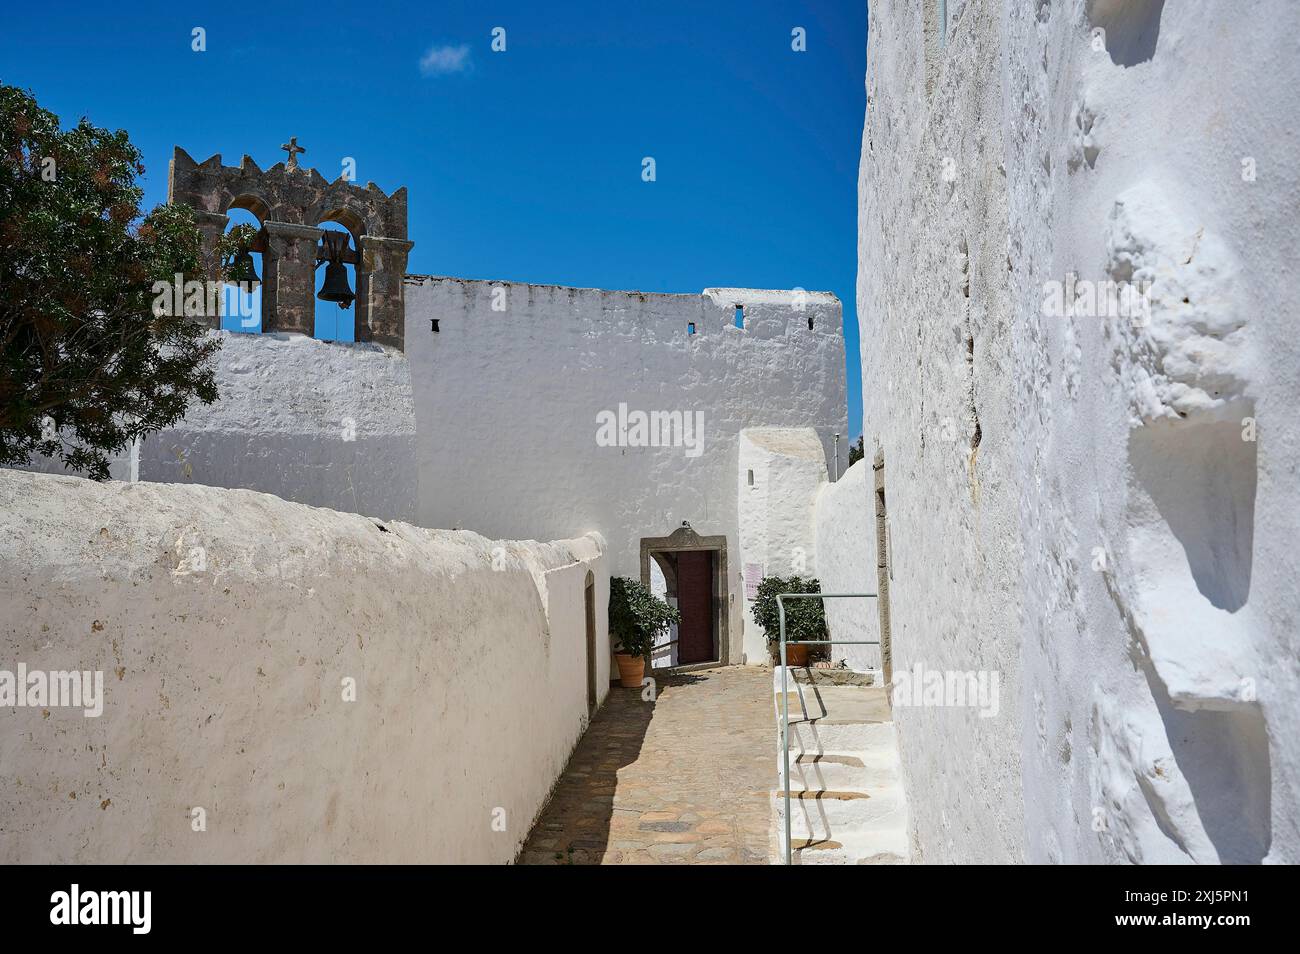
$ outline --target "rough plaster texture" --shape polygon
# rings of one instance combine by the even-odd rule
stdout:
[[[868,461],[858,461],[841,475],[839,481],[823,483],[817,491],[814,506],[814,532],[817,575],[825,593],[875,593],[877,589],[874,537],[875,531],[873,503],[868,485],[871,469]],[[824,601],[828,627],[832,639],[860,641],[881,639],[876,600],[872,599],[829,599]],[[879,645],[837,645],[831,647],[832,662],[845,661],[851,669],[880,670],[881,654]]]
[[[1283,0],[1240,5],[1101,0],[967,1],[952,19],[946,46],[937,45],[929,6],[882,1],[870,4],[866,124],[860,182],[859,303],[864,383],[867,453],[882,452],[891,530],[893,666],[1000,671],[1000,715],[980,720],[970,708],[895,708],[904,771],[910,803],[915,861],[1205,862],[1300,861],[1300,688],[1297,670],[1297,571],[1300,363],[1290,291],[1300,207],[1293,134],[1300,8]],[[1046,290],[1072,273],[1081,280],[1150,282],[1145,322],[1077,306],[1055,315],[1045,306]]]
[[[610,573],[639,578],[639,540],[668,535],[686,521],[702,536],[726,535],[730,553],[737,553],[736,475],[739,432],[749,426],[811,426],[822,443],[824,471],[833,433],[847,433],[840,303],[828,294],[712,289],[701,295],[671,295],[412,276],[408,278],[406,353],[410,357],[418,429],[420,490],[417,520],[424,525],[466,527],[491,535],[568,536],[597,528],[609,542]],[[703,444],[697,457],[681,446],[598,446],[598,413],[617,412],[621,403],[630,411],[702,413]],[[742,660],[742,565],[733,555],[729,561],[730,663]],[[745,329],[733,327],[735,303],[745,304]]]
[[[303,335],[214,332],[223,338],[218,370],[219,400],[210,406],[194,405],[179,425],[145,439],[140,450],[140,480],[184,482],[259,490],[301,503],[389,519],[414,520],[416,509],[415,417],[408,361],[401,352],[370,343],[323,342]]]
[[[740,433],[737,482],[739,551],[741,570],[748,566],[762,568],[757,576],[818,576],[813,520],[814,504],[819,488],[826,482],[828,473],[822,444],[813,428],[762,428],[747,428]],[[753,620],[751,600],[744,599],[744,654],[747,664],[765,664],[771,659],[766,634]]]
[[[432,530],[313,508],[248,491],[147,483],[123,484],[0,471],[0,654],[7,668],[104,670],[106,697],[102,717],[85,719],[80,709],[0,708],[0,861],[14,862],[507,862],[512,859],[587,722],[584,584],[589,571],[596,581],[596,646],[605,646],[608,575],[598,535],[552,543],[491,541],[472,533]],[[609,683],[608,653],[597,652],[597,685],[603,696]],[[192,831],[195,806],[206,810],[206,832]],[[343,678],[356,680],[356,702],[343,701]]]

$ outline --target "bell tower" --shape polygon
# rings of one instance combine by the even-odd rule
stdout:
[[[170,162],[168,201],[193,207],[201,230],[205,274],[210,281],[220,280],[218,245],[229,221],[229,209],[246,209],[262,223],[252,250],[263,254],[262,330],[313,334],[315,273],[318,264],[327,264],[326,286],[321,295],[348,308],[347,296],[355,296],[355,339],[404,349],[404,276],[412,242],[407,239],[407,192],[404,186],[387,195],[372,182],[362,187],[342,176],[328,183],[316,170],[299,166],[298,155],[306,151],[293,136],[283,148],[289,158],[264,171],[246,154],[238,167],[224,167],[220,153],[198,163],[178,145]],[[320,222],[337,222],[348,230],[351,242],[316,226]],[[342,264],[355,265],[357,289],[348,288]]]

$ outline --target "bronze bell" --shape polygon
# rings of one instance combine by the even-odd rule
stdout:
[[[349,308],[355,296],[351,289],[347,275],[345,265],[341,262],[329,261],[326,266],[326,272],[322,288],[317,297],[321,300],[336,302],[344,309]]]
[[[326,261],[326,271],[324,281],[317,298],[321,300],[334,302],[344,309],[348,309],[356,296],[350,286],[343,257],[348,245],[348,237],[347,233],[327,232],[322,235],[322,243],[318,255],[317,265]]]

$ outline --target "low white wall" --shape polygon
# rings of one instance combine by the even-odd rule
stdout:
[[[0,668],[104,671],[104,707],[99,719],[67,707],[0,707],[0,862],[508,862],[513,858],[587,722],[584,582],[590,570],[596,581],[597,687],[603,697],[609,680],[604,543],[597,535],[551,543],[490,541],[474,533],[423,529],[294,504],[260,493],[171,484],[98,484],[80,479],[0,470]],[[206,811],[206,831],[193,831],[195,807]],[[344,679],[355,679],[356,701],[344,701]]]
[[[876,593],[878,586],[875,558],[876,552],[874,507],[868,482],[871,471],[868,461],[860,460],[843,473],[839,481],[823,485],[816,497],[814,522],[817,559],[817,573],[823,593]],[[829,599],[824,601],[832,640],[880,640],[878,607],[875,599]],[[874,645],[831,646],[833,662],[845,661],[852,669],[877,670],[881,667],[880,646]]]

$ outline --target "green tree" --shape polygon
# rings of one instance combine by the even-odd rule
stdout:
[[[849,447],[848,466],[852,466],[856,461],[864,459],[864,438],[861,434],[855,443]]]
[[[108,477],[108,458],[136,439],[176,423],[194,398],[209,404],[217,398],[214,363],[220,340],[176,306],[156,314],[154,282],[173,283],[175,274],[201,279],[199,235],[191,210],[183,206],[161,206],[144,216],[140,210],[143,192],[135,182],[143,170],[140,154],[123,131],[110,132],[82,120],[68,131],[26,91],[0,84],[0,336],[0,464],[22,464],[36,452],[61,460],[66,468],[101,480]]]

